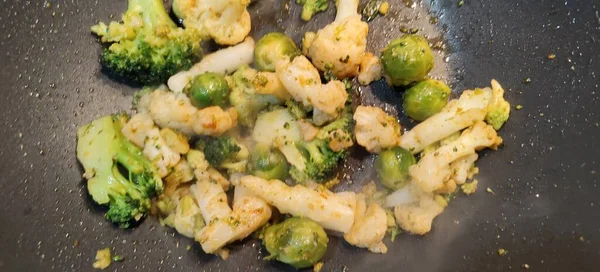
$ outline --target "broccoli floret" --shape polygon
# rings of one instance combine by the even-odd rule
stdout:
[[[105,218],[123,228],[129,228],[134,223],[145,217],[150,207],[150,199],[163,191],[163,183],[155,168],[149,160],[145,158],[140,149],[124,137],[121,130],[127,120],[127,116],[123,114],[119,114],[111,116],[107,116],[94,121],[78,129],[78,134],[77,156],[85,170],[84,178],[88,179],[87,185],[88,191],[96,203],[110,206]]]
[[[128,9],[122,16],[122,23],[112,21],[108,26],[102,22],[91,27],[92,32],[101,37],[101,42],[111,44],[104,49],[101,61],[104,67],[113,72],[118,76],[146,85],[155,85],[165,82],[172,75],[181,70],[186,70],[201,57],[200,38],[199,34],[193,30],[179,28],[170,18],[161,0],[128,0]]]
[[[309,107],[305,107],[303,104],[292,99],[285,101],[285,105],[292,116],[297,119],[303,119],[307,117],[309,112],[313,110],[313,109]]]
[[[290,175],[296,182],[303,183],[309,180],[320,182],[327,181],[337,166],[339,161],[344,157],[345,151],[335,152],[330,148],[327,140],[319,139],[315,139],[309,142],[302,141],[281,143],[279,147],[281,151],[292,166],[290,170]]]
[[[321,12],[327,10],[327,9],[329,5],[329,0],[296,0],[296,3],[303,6],[302,12],[301,15],[301,19],[305,21],[310,21],[310,20],[316,13]]]
[[[234,138],[228,136],[212,137],[206,136],[201,138],[195,143],[195,148],[203,152],[206,159],[212,167],[217,168],[226,169],[231,172],[245,172],[249,155],[247,148],[237,142]]]
[[[485,118],[486,123],[492,126],[495,130],[499,130],[508,119],[510,114],[510,104],[503,98],[504,91],[497,81],[493,80],[492,83],[492,99],[490,103],[487,108],[487,114]]]
[[[348,105],[344,110],[344,113],[334,121],[327,125],[321,128],[317,134],[317,138],[322,139],[328,139],[332,131],[338,130],[342,130],[345,134],[349,135],[353,135],[354,127],[353,113],[352,113],[351,109]]]
[[[208,161],[211,166],[215,167],[219,167],[222,163],[231,158],[235,156],[241,149],[237,142],[232,138],[227,136],[215,137],[210,137],[206,136],[199,139],[195,144],[195,148],[203,152],[207,161]]]

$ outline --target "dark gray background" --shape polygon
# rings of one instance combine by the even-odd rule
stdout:
[[[348,246],[341,239],[331,238],[323,271],[490,271],[522,270],[525,263],[534,271],[597,271],[600,263],[600,189],[597,184],[599,120],[600,20],[598,1],[513,1],[468,0],[459,8],[456,0],[416,3],[413,9],[407,8],[403,1],[393,1],[391,14],[372,21],[369,45],[376,52],[392,37],[400,36],[400,25],[418,28],[433,41],[439,40],[442,32],[446,43],[448,63],[441,61],[445,56],[438,54],[434,76],[446,79],[455,91],[488,85],[491,78],[499,80],[507,91],[506,96],[513,105],[522,104],[523,110],[514,110],[509,121],[501,131],[506,145],[497,152],[485,152],[478,164],[481,169],[479,191],[473,196],[459,195],[435,222],[433,231],[424,238],[401,234],[385,256]],[[112,15],[117,19],[126,7],[125,1],[50,1],[49,7],[42,1],[2,0],[0,6],[0,139],[0,271],[90,271],[96,250],[108,246],[127,259],[109,266],[109,271],[130,271],[140,269],[152,271],[216,271],[281,270],[286,266],[260,260],[265,255],[258,241],[251,240],[233,245],[229,261],[203,254],[198,244],[160,226],[153,218],[133,230],[121,230],[105,222],[102,210],[95,207],[87,195],[75,155],[75,128],[100,116],[130,108],[131,95],[136,88],[112,80],[100,71],[98,60],[100,46],[88,30],[89,26]],[[268,31],[282,30],[299,41],[303,32],[324,26],[333,17],[333,7],[308,25],[299,22],[299,11],[293,2],[260,0],[252,6],[254,36],[258,37]],[[361,101],[368,104],[381,104],[391,113],[398,113],[398,94],[376,82],[374,93],[368,87],[361,90]],[[365,180],[356,173],[361,155],[349,159],[350,177],[356,184]],[[435,27],[429,24],[428,9],[441,21]],[[497,256],[499,247],[509,250],[506,256]],[[557,56],[553,61],[546,58],[551,52]],[[523,84],[524,78],[531,78],[531,84]],[[484,192],[488,186],[496,195]],[[370,157],[365,157],[364,166],[370,163]]]

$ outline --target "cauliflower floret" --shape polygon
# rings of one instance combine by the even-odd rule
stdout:
[[[331,71],[337,78],[341,79],[357,75],[359,71],[359,67],[362,62],[365,55],[367,41],[368,23],[361,21],[361,17],[358,13],[358,0],[340,0],[335,2],[338,10],[335,21],[318,31],[313,39],[306,39],[309,44],[308,52],[307,56],[310,57],[314,65],[321,71]]]
[[[181,93],[188,84],[193,78],[206,72],[210,72],[222,75],[226,75],[235,71],[240,67],[244,65],[248,65],[253,62],[254,47],[255,43],[251,37],[247,37],[244,42],[236,45],[218,50],[206,56],[187,71],[182,71],[170,77],[167,83],[170,89],[174,92]]]
[[[219,44],[224,45],[233,45],[242,41],[248,34],[251,28],[251,20],[250,15],[246,8],[250,4],[251,0],[175,0],[173,3],[173,9],[176,15],[183,20],[184,27],[196,29],[201,33],[207,34]]]
[[[457,185],[461,185],[465,183],[469,176],[469,172],[474,166],[475,161],[479,158],[477,153],[473,153],[458,159],[450,164],[450,168],[452,169],[452,174],[451,179],[454,180]]]
[[[385,113],[381,108],[368,106],[358,106],[354,114],[354,120],[356,121],[355,130],[355,134],[358,144],[364,147],[371,153],[377,153],[386,148],[396,146],[400,143],[401,131],[401,126],[395,118]]]
[[[147,158],[156,166],[160,177],[164,177],[168,175],[171,168],[177,164],[181,158],[180,154],[169,147],[161,135],[159,129],[155,125],[149,115],[145,114],[137,114],[129,120],[122,129],[123,135],[139,147],[143,148],[143,155]]]
[[[239,184],[277,208],[282,213],[287,213],[297,216],[306,217],[311,219],[316,222],[324,228],[345,233],[350,230],[354,221],[354,210],[348,201],[354,194],[350,192],[346,193],[342,196],[335,194],[319,185],[313,189],[300,185],[290,187],[283,182],[278,180],[272,180],[268,181],[259,177],[249,176],[244,176],[239,180]]]
[[[230,208],[227,203],[227,197],[221,186],[215,182],[208,180],[203,180],[194,185],[190,189],[196,198],[207,226],[195,233],[195,238],[201,245],[204,251],[208,253],[218,253],[221,248],[226,244],[246,237],[268,222],[272,214],[271,209],[265,201],[255,196],[242,186],[236,186],[234,194],[233,209]]]
[[[303,103],[304,106],[310,106],[333,119],[337,117],[347,101],[348,94],[343,83],[337,80],[333,80],[325,84],[321,84],[321,78],[318,71],[305,56],[298,56],[291,62],[282,61],[277,64],[276,72],[281,82],[295,100]]]
[[[167,127],[178,130],[189,135],[194,134],[191,125],[191,120],[197,111],[187,96],[181,93],[177,93],[169,92],[165,85],[163,85],[152,92],[145,94],[141,97],[137,106],[138,113],[147,113],[158,126],[163,127]]]
[[[147,132],[154,128],[154,122],[148,114],[140,113],[135,115],[123,126],[122,131],[123,135],[134,144],[139,147],[143,147],[146,141],[147,137]]]
[[[400,146],[410,151],[414,154],[418,153],[426,147],[478,122],[484,120],[488,106],[492,98],[492,91],[489,87],[484,89],[468,90],[463,92],[459,99],[452,100],[438,113],[425,120],[403,135],[400,140]]]
[[[387,248],[382,241],[386,233],[388,225],[386,212],[380,205],[373,203],[367,207],[364,195],[359,194],[355,210],[355,217],[353,226],[348,233],[344,234],[344,239],[349,243],[355,246],[366,248],[375,253],[387,253]]]
[[[181,93],[176,93],[167,91],[165,86],[161,86],[156,90],[142,96],[138,104],[138,112],[147,114],[161,127],[171,128],[182,132],[188,135],[198,134],[202,135],[219,136],[237,125],[237,113],[233,108],[226,111],[217,106],[209,107],[199,110],[192,105],[188,97]]]
[[[445,181],[450,178],[452,173],[450,164],[460,158],[474,153],[477,151],[487,147],[494,148],[501,144],[502,140],[492,127],[480,121],[470,128],[464,131],[459,138],[453,142],[439,148],[434,152],[425,154],[418,162],[409,169],[410,175],[415,183],[416,183],[426,192],[432,192],[443,187]]]
[[[423,191],[415,184],[409,184],[409,191],[416,201],[395,206],[394,213],[398,225],[404,230],[414,234],[421,235],[428,233],[431,230],[433,219],[443,212],[444,208],[435,199],[435,195],[431,193],[427,193]]]
[[[196,134],[205,135],[215,136],[219,136],[237,125],[237,117],[238,115],[235,109],[231,108],[225,111],[218,106],[212,106],[197,111],[193,116],[191,121],[193,130]]]
[[[359,83],[363,85],[368,85],[372,82],[382,77],[382,68],[381,63],[378,57],[369,52],[367,52],[360,65],[360,71],[357,78]]]
[[[504,91],[500,84],[496,80],[492,80],[491,83],[493,95],[492,94],[492,99],[488,106],[488,111],[486,116],[484,120],[498,131],[508,119],[510,114],[510,104],[503,98]]]

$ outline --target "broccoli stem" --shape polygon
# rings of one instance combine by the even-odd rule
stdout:
[[[335,20],[337,22],[343,21],[345,18],[358,14],[359,0],[337,0],[336,2],[336,6],[337,10]]]

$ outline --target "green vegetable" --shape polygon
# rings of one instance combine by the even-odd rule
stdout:
[[[106,215],[106,219],[118,225],[122,228],[129,228],[134,223],[145,217],[150,207],[150,199],[163,191],[163,183],[155,168],[149,160],[145,158],[140,149],[125,138],[121,132],[122,128],[127,121],[127,116],[123,114],[111,115],[96,120],[78,129],[77,157],[85,169],[84,177],[88,179],[87,184],[88,191],[96,203],[110,206]]]
[[[289,165],[284,156],[279,151],[262,144],[257,144],[250,155],[250,163],[249,167],[252,175],[254,175],[268,180],[275,179],[284,180],[288,177]]]
[[[296,3],[302,5],[303,9],[301,15],[302,20],[307,21],[308,21],[312,18],[314,14],[327,10],[327,9],[329,5],[329,0],[296,0]]]
[[[176,24],[172,21],[161,0],[128,0],[128,9],[122,16],[123,23],[111,22],[108,26],[102,22],[91,27],[92,32],[100,37],[102,43],[111,44],[104,49],[101,62],[103,66],[118,76],[146,85],[156,85],[166,82],[169,77],[179,71],[188,69],[201,57],[200,38],[196,31],[178,28]]]
[[[354,127],[354,123],[351,110],[348,106],[340,117],[329,124],[318,130],[316,137],[312,140],[307,142],[302,140],[296,141],[287,141],[279,147],[281,151],[292,166],[290,170],[290,175],[296,182],[303,183],[309,180],[320,182],[327,181],[337,167],[340,160],[344,158],[345,150],[334,151],[330,148],[329,143],[332,137],[352,137]],[[339,133],[330,134],[334,131],[338,131]]]
[[[400,147],[394,147],[385,150],[378,155],[375,161],[375,166],[379,177],[383,186],[391,190],[396,190],[404,187],[410,178],[409,171],[410,166],[416,163],[416,160],[412,153],[407,150]]]
[[[363,7],[361,11],[361,14],[364,21],[369,22],[373,20],[379,13],[379,8],[381,4],[381,0],[369,0]]]
[[[292,166],[290,170],[290,175],[296,182],[303,183],[310,180],[320,182],[326,181],[332,174],[338,165],[338,163],[344,156],[345,152],[343,151],[335,152],[329,147],[328,140],[320,139],[317,138],[309,142],[302,141],[292,142],[286,142],[282,148],[279,148],[285,156],[287,160]]]
[[[428,118],[437,113],[447,104],[451,89],[444,83],[440,81],[431,79],[427,79],[416,84],[405,92],[403,98],[403,105],[405,113],[411,118],[418,121],[423,121]]]
[[[271,32],[262,37],[256,44],[254,55],[254,60],[256,65],[259,70],[264,71],[274,72],[275,68],[276,62],[280,60],[287,59],[291,60],[300,54],[300,51],[292,39],[282,33],[276,32]]]
[[[413,82],[422,80],[433,69],[434,65],[433,53],[426,39],[418,35],[410,34],[397,39],[392,40],[382,52],[381,60],[385,74],[389,76],[393,85],[407,85]]]
[[[510,114],[511,107],[509,103],[503,98],[504,90],[499,86],[493,89],[492,100],[488,106],[487,111],[488,111],[485,118],[486,123],[492,126],[495,130],[499,130],[509,118]],[[494,85],[494,83],[491,84]]]
[[[310,219],[294,217],[285,220],[281,223],[268,227],[265,232],[263,242],[267,250],[271,255],[264,259],[274,259],[287,264],[291,265],[297,269],[309,267],[317,263],[324,255],[327,248],[328,238],[323,228]]]
[[[304,106],[301,102],[298,102],[294,100],[290,99],[285,102],[285,105],[292,116],[297,119],[302,119],[307,117],[309,112],[313,110],[312,109]]]
[[[247,66],[244,66],[239,68],[229,79],[229,84],[232,90],[229,99],[230,103],[238,111],[238,122],[244,126],[249,127],[253,127],[259,112],[266,108],[267,106],[281,104],[280,100],[276,97],[272,95],[257,94],[253,83],[253,79],[250,75],[252,69]]]
[[[112,257],[112,261],[116,262],[120,262],[124,260],[125,258],[120,255],[115,255]]]
[[[218,74],[209,72],[202,74],[195,77],[184,90],[184,91],[190,98],[193,105],[199,109],[211,106],[219,106],[223,108],[228,104],[230,89],[224,77]]]
[[[248,150],[237,142],[233,137],[225,136],[215,137],[206,136],[199,138],[195,144],[195,148],[203,152],[206,159],[212,167],[219,168],[223,168],[235,172],[244,172],[246,168],[248,155]]]
[[[330,133],[336,130],[342,130],[345,134],[349,135],[353,135],[354,127],[354,123],[353,114],[350,107],[344,108],[344,113],[339,116],[336,120],[321,128],[317,134],[317,138],[322,139],[330,139]]]

